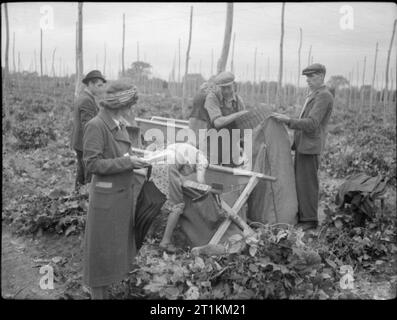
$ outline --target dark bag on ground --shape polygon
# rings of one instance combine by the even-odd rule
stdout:
[[[139,250],[143,243],[145,237],[156,216],[160,213],[162,207],[166,200],[166,196],[157,188],[153,181],[149,181],[150,175],[151,175],[152,167],[148,167],[148,171],[146,180],[143,185],[140,193],[137,200],[135,220],[135,231],[136,249]]]
[[[351,204],[350,208],[354,218],[355,224],[359,226],[363,226],[366,219],[372,219],[375,215],[376,209],[374,203],[375,199],[383,195],[386,191],[387,182],[385,178],[381,176],[371,177],[365,174],[361,173],[360,174],[349,176],[345,182],[339,187],[335,203],[341,208],[343,208],[345,204]]]

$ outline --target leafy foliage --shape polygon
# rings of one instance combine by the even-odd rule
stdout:
[[[320,238],[320,242],[324,248],[324,255],[328,258],[336,258],[346,264],[349,264],[355,267],[359,267],[373,269],[374,263],[390,256],[397,252],[397,246],[395,245],[397,238],[397,230],[396,215],[390,209],[383,214],[379,214],[369,221],[366,221],[365,227],[356,227],[350,207],[348,205],[346,208],[333,210],[328,207],[325,211],[326,215],[323,228],[323,232]]]
[[[256,230],[255,234],[243,237],[235,236],[229,240],[229,254],[221,257],[193,257],[188,251],[179,256],[165,254],[161,255],[149,246],[139,255],[138,262],[140,268],[135,270],[120,290],[115,292],[115,296],[128,292],[136,297],[136,291],[140,289],[140,294],[154,298],[179,299],[245,299],[288,298],[292,299],[307,298],[325,298],[334,295],[336,290],[334,276],[335,272],[325,263],[317,252],[303,242],[304,233],[291,227],[284,228],[275,226],[266,226]],[[238,242],[242,252],[231,253]]]
[[[391,124],[385,127],[380,121],[380,119],[364,120],[358,124],[351,116],[348,116],[337,125],[332,127],[328,139],[324,154],[322,156],[321,169],[325,170],[331,176],[337,178],[343,178],[350,174],[362,172],[370,176],[374,176],[381,174],[387,177],[392,185],[396,187],[396,126]],[[338,133],[336,136],[333,131]]]
[[[55,134],[51,127],[46,128],[34,126],[28,126],[26,127],[19,127],[13,128],[13,133],[15,137],[19,140],[19,148],[24,149],[32,148],[36,149],[38,148],[47,146],[50,139],[55,140],[56,139]]]
[[[12,204],[4,209],[4,221],[10,225],[13,231],[17,234],[33,234],[39,232],[48,232],[69,235],[79,233],[84,230],[88,199],[88,195],[68,195],[60,190],[54,190],[48,195],[40,195],[23,199],[20,204],[16,207]]]

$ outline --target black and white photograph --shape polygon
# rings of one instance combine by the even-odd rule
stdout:
[[[1,296],[3,300],[145,300],[142,318],[254,315],[251,302],[269,300],[395,300],[397,293],[396,129],[397,59],[397,6],[395,2],[2,2],[1,9],[2,133],[2,209]]]

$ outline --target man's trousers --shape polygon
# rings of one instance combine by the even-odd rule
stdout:
[[[300,222],[318,222],[318,217],[317,213],[319,197],[319,186],[318,173],[320,157],[319,155],[303,154],[295,152],[295,160],[294,164],[295,172],[296,187],[298,202],[298,216]]]

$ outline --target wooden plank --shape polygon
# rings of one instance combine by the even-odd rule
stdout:
[[[238,198],[233,206],[233,209],[236,213],[240,211],[240,210],[247,200],[250,194],[255,187],[257,185],[258,181],[257,177],[253,176],[248,183],[246,187],[241,194],[239,198]]]
[[[221,239],[224,234],[230,225],[232,221],[230,218],[226,218],[219,227],[218,229],[213,236],[210,241],[209,244],[213,244],[216,245]]]
[[[188,126],[189,122],[190,121],[185,120],[169,118],[156,116],[152,116],[151,118],[152,122],[153,120],[155,121],[168,122],[172,121],[180,125],[184,125]]]
[[[229,173],[236,176],[255,176],[258,178],[264,179],[272,181],[276,181],[276,178],[271,176],[265,175],[261,173],[256,172],[243,169],[236,168],[232,168],[223,166],[209,164],[208,169],[212,169],[213,171],[217,171],[227,173]]]
[[[177,135],[180,130],[187,130],[189,126],[178,124],[167,124],[166,122],[149,120],[140,118],[135,118],[136,123],[140,127],[141,131],[141,132],[144,136],[146,132],[147,131],[151,129],[156,129],[161,131],[165,141],[175,141]],[[170,131],[170,133],[174,132],[174,137],[168,137],[168,131]],[[168,130],[166,129],[169,128]]]
[[[226,211],[229,216],[230,219],[235,223],[245,232],[252,232],[252,230],[246,222],[237,214],[235,210],[228,205],[225,201],[221,200],[221,202],[222,208]]]

